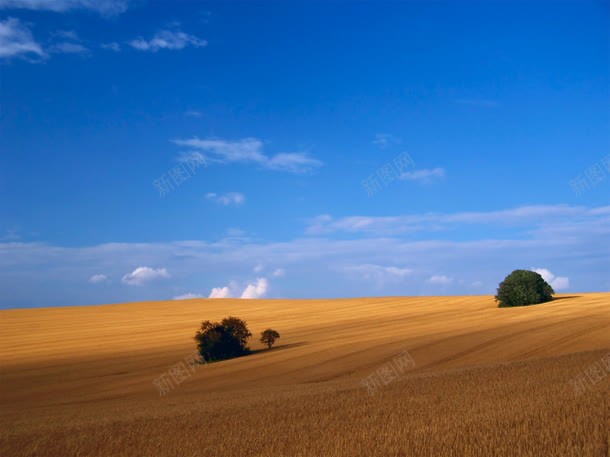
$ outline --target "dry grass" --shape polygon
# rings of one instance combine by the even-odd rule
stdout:
[[[0,311],[1,416],[0,455],[5,456],[315,456],[391,455],[420,456],[607,456],[610,439],[609,375],[577,397],[569,381],[610,351],[610,294],[595,293],[570,297],[534,307],[498,310],[492,297],[398,297],[334,300],[190,300],[87,307]],[[270,326],[282,334],[276,348],[246,357],[202,367],[162,398],[151,382],[194,351],[193,335],[201,319],[219,320],[230,313],[246,320],[254,334]],[[361,385],[361,380],[407,349],[417,365],[370,396]]]

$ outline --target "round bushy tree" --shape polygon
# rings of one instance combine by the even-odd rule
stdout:
[[[526,306],[551,301],[554,291],[550,285],[546,282],[540,274],[533,271],[525,270],[515,270],[506,277],[499,285],[495,299],[499,303],[498,307],[503,307]]]

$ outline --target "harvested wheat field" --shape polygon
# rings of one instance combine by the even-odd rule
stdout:
[[[5,456],[525,456],[608,456],[610,437],[609,365],[610,339],[610,292],[558,296],[553,302],[529,307],[499,309],[491,296],[445,297],[397,297],[319,300],[263,300],[201,299],[94,306],[0,311],[1,415],[0,455]],[[194,334],[202,319],[219,320],[230,314],[244,319],[255,336],[267,326],[278,330],[282,336],[270,351],[252,338],[253,355],[191,368],[186,361],[195,350]],[[154,383],[162,376],[172,382],[162,396]]]

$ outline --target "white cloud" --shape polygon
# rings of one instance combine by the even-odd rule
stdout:
[[[107,276],[102,274],[97,274],[93,275],[89,278],[89,282],[94,284],[97,283],[103,282],[107,280]]]
[[[254,272],[257,273],[258,273],[264,270],[264,265],[260,263],[258,263],[253,269]]]
[[[57,12],[62,12],[75,9],[87,9],[96,11],[102,14],[109,15],[120,14],[127,10],[129,0],[0,0],[0,9],[18,9],[41,10],[45,10]]]
[[[183,114],[187,117],[193,117],[198,118],[202,116],[202,114],[200,111],[194,110],[188,110]]]
[[[294,173],[302,173],[310,171],[315,168],[322,166],[322,162],[309,156],[307,153],[279,153],[267,160],[264,164],[265,167],[273,170],[293,172]]]
[[[268,288],[268,282],[266,278],[258,278],[254,284],[248,284],[242,293],[240,298],[245,299],[254,299],[263,297],[266,293]]]
[[[239,296],[242,299],[249,299],[262,298],[267,292],[269,284],[266,278],[261,277],[254,282],[247,283],[241,294],[239,294],[239,284],[235,281],[231,281],[228,286],[212,288],[208,298],[230,298]]]
[[[104,43],[100,45],[101,48],[106,50],[110,50],[115,52],[119,52],[121,49],[121,47],[119,43],[115,42],[111,42],[107,43]]]
[[[19,19],[13,18],[8,18],[0,23],[0,59],[5,58],[19,57],[28,58],[43,58],[47,56],[40,44],[35,41],[30,30]]]
[[[401,139],[397,138],[390,134],[379,133],[375,135],[375,138],[372,143],[382,148],[384,148],[393,144],[397,144],[401,143]]]
[[[431,284],[440,285],[448,285],[454,282],[453,278],[449,277],[445,275],[434,275],[429,278],[427,282]]]
[[[212,192],[205,195],[206,199],[210,200],[216,203],[226,206],[233,205],[238,206],[244,203],[245,199],[244,195],[238,192],[231,192],[224,194],[217,194]]]
[[[281,277],[285,275],[285,270],[282,268],[277,268],[272,272],[272,276],[275,277]]]
[[[144,51],[156,52],[162,49],[173,50],[180,50],[188,46],[199,47],[203,47],[207,45],[207,41],[185,33],[180,31],[163,30],[156,33],[152,39],[146,40],[140,38],[130,41],[128,44],[137,50]]]
[[[411,171],[407,172],[403,172],[399,177],[399,179],[412,181],[425,182],[429,182],[435,179],[441,179],[445,177],[446,171],[442,168],[435,168],[433,169],[424,169]]]
[[[123,276],[122,280],[123,284],[139,286],[157,279],[165,278],[169,278],[169,272],[164,268],[154,269],[149,267],[143,266],[145,267],[139,267],[130,273]]]
[[[209,298],[228,298],[232,297],[232,295],[229,286],[224,286],[226,287],[222,287],[212,288],[212,289],[208,297]]]
[[[552,288],[556,291],[564,290],[569,288],[569,277],[558,277],[554,275],[551,271],[545,268],[535,268],[531,270],[540,274],[546,282],[550,284]]]
[[[250,137],[235,141],[228,141],[221,139],[199,139],[197,136],[190,139],[183,139],[171,140],[175,144],[200,150],[212,155],[209,161],[220,163],[252,163],[272,170],[296,173],[305,173],[323,165],[321,161],[311,157],[306,153],[299,152],[295,153],[280,153],[270,157],[263,152],[263,143],[260,139]]]
[[[205,298],[203,295],[190,293],[186,293],[186,294],[179,295],[172,298],[174,300],[182,300],[198,298]]]

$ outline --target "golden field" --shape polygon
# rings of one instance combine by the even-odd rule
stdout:
[[[608,456],[610,441],[610,369],[603,364],[610,350],[610,293],[559,295],[555,301],[537,306],[499,309],[491,296],[445,297],[393,297],[321,300],[267,300],[199,299],[82,307],[0,310],[0,350],[1,410],[0,456],[185,456]],[[196,367],[162,397],[153,382],[195,352],[194,333],[202,320],[219,320],[231,314],[245,320],[255,337],[251,339],[252,356]],[[361,380],[392,368],[406,350],[415,364],[397,371],[369,393]],[[282,335],[272,350],[266,350],[257,340],[258,333],[270,326]],[[586,380],[583,391],[577,394],[571,381],[577,378]]]

